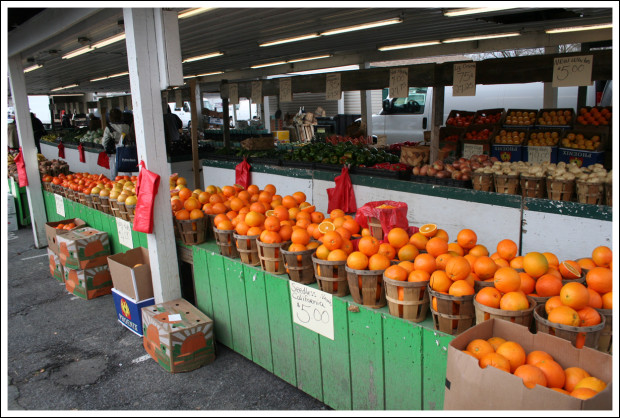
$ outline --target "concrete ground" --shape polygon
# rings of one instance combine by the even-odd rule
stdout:
[[[63,286],[50,275],[46,249],[35,249],[30,226],[8,234],[8,245],[2,245],[8,254],[8,277],[3,278],[3,289],[8,290],[8,304],[4,305],[2,315],[5,321],[3,332],[8,338],[7,347],[3,347],[3,381],[8,394],[8,402],[2,401],[3,416],[18,410],[182,410],[186,411],[209,410],[326,410],[330,408],[221,344],[216,344],[216,358],[213,363],[188,373],[172,374],[167,372],[147,355],[142,343],[142,339],[118,323],[112,296],[108,295],[87,301],[69,294]]]

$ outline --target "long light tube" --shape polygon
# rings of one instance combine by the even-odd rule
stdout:
[[[320,34],[318,33],[313,33],[304,35],[299,36],[266,42],[258,45],[260,46],[258,47],[265,47],[275,45],[292,42],[315,38],[320,36]]]
[[[262,64],[254,65],[249,68],[253,69],[262,68],[264,67],[273,66],[284,64],[286,64],[286,61],[277,61],[279,62],[274,62]]]
[[[76,87],[79,85],[77,84],[71,84],[66,86],[60,87],[50,90],[51,91],[57,91],[74,87]]]
[[[605,29],[612,28],[612,23],[606,23],[608,24],[591,25],[572,27],[561,28],[553,29],[549,29],[544,32],[548,33],[558,33],[571,32],[589,30]]]
[[[68,59],[87,53],[93,50],[94,49],[90,46],[86,46],[86,47],[81,48],[62,56],[62,59]]]
[[[212,75],[223,74],[223,71],[216,71],[218,72],[213,72],[200,74],[188,76],[185,76],[184,79],[185,79],[208,76]]]
[[[215,53],[211,53],[193,57],[188,58],[182,61],[182,63],[186,63],[205,59],[221,56],[224,54],[220,52],[213,52]]]
[[[475,14],[484,13],[503,10],[509,9],[513,9],[515,7],[500,7],[498,8],[468,8],[451,10],[444,12],[444,16],[451,17],[467,15]]]
[[[102,77],[97,78],[90,80],[90,82],[94,82],[106,79],[108,79],[123,76],[130,74],[127,72],[122,72],[124,73],[120,73]]]
[[[34,65],[26,68],[22,71],[25,73],[36,70],[37,69],[42,68],[42,65],[36,64]]]
[[[332,56],[330,54],[326,54],[326,55],[317,56],[302,58],[294,59],[285,61],[288,63],[302,62],[304,61],[315,60],[319,59],[328,58]]]
[[[93,44],[92,47],[95,49],[100,48],[125,39],[126,36],[124,32],[119,34],[111,37],[98,42]]]
[[[383,46],[378,48],[379,51],[388,51],[393,50],[410,48],[426,46],[435,45],[442,43],[436,39],[435,41],[431,41],[414,43],[403,44]]]
[[[477,40],[491,39],[507,37],[519,36],[521,34],[517,32],[512,33],[496,34],[488,35],[472,36],[470,37],[454,38],[443,40],[442,39],[442,43],[451,43],[468,41]]]
[[[191,8],[193,9],[188,9],[179,13],[178,15],[178,19],[183,19],[191,17],[202,13],[214,9],[212,8]]]

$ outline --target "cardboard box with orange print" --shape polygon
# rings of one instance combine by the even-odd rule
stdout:
[[[448,350],[444,403],[444,410],[612,410],[612,383],[613,367],[611,355],[586,347],[577,350],[570,341],[541,332],[532,335],[527,327],[499,319],[490,319],[467,330],[451,341]],[[526,387],[520,377],[494,367],[480,368],[475,358],[463,352],[473,339],[488,339],[492,337],[499,337],[519,343],[527,353],[536,350],[546,351],[564,369],[571,367],[581,367],[592,376],[599,378],[607,384],[606,388],[587,400],[582,400],[539,385],[531,389]]]
[[[49,265],[51,275],[57,280],[62,283],[64,283],[64,272],[62,264],[61,264],[59,256],[55,253],[48,247],[47,251],[48,255]]]
[[[190,371],[210,363],[215,360],[213,325],[213,320],[204,314],[184,299],[179,299],[143,308],[142,309],[143,345],[148,354],[166,370],[173,373]]]
[[[70,219],[66,219],[61,221],[53,222],[48,222],[45,224],[46,236],[48,244],[48,248],[52,250],[57,255],[59,251],[57,239],[57,235],[62,235],[69,232],[69,230],[59,229],[55,228],[59,225],[75,224],[76,229],[85,226],[85,222],[81,219],[77,218]]]
[[[107,266],[107,256],[110,255],[110,244],[107,232],[100,231],[90,227],[78,228],[56,237],[58,242],[60,260],[64,267],[77,270],[83,270],[89,268],[105,265]]]
[[[81,298],[88,300],[103,296],[111,293],[112,285],[111,276],[107,264],[101,266],[91,267],[81,270],[64,267],[65,286],[68,292],[73,294]]]

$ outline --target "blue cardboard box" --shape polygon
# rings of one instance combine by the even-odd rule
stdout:
[[[504,162],[513,162],[522,161],[523,147],[522,145],[509,145],[493,144],[491,150],[491,156],[496,157],[499,161]]]
[[[154,297],[137,302],[134,299],[130,298],[114,288],[112,288],[112,292],[118,320],[120,323],[139,336],[143,336],[142,317],[141,309],[144,307],[154,305]]]
[[[604,164],[605,152],[603,151],[592,151],[575,149],[567,148],[559,148],[558,154],[558,158],[559,162],[571,163],[574,162],[580,167],[587,167],[591,165],[599,163],[600,164]]]

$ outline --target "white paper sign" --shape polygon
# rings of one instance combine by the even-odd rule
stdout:
[[[238,86],[239,85],[235,83],[233,84],[229,84],[229,104],[235,105],[239,103]]]
[[[131,224],[130,222],[119,218],[116,219],[117,231],[118,235],[120,244],[133,250],[133,244]]]
[[[281,78],[279,87],[280,91],[280,102],[292,102],[292,79],[290,78]]]
[[[182,316],[179,314],[170,314],[172,315],[168,315],[168,321],[173,322],[177,322],[182,320]]]
[[[55,198],[56,206],[56,211],[59,216],[65,217],[65,212],[64,201],[63,197],[57,194],[54,194]]]
[[[554,58],[554,69],[553,74],[552,87],[583,86],[587,86],[592,85],[592,66],[593,56],[591,55],[584,56],[562,57]]]
[[[340,100],[342,95],[341,84],[341,74],[337,73],[330,73],[326,75],[326,100]]]
[[[408,85],[408,68],[391,68],[390,71],[389,90],[389,94],[391,98],[407,98],[409,90]]]
[[[262,104],[262,82],[260,81],[252,81],[251,86],[251,99],[253,103],[258,104]]]
[[[476,96],[476,63],[460,63],[458,64],[454,64],[453,69],[453,96]]]
[[[478,144],[464,143],[463,146],[463,157],[467,159],[474,155],[482,155],[484,151],[484,145],[482,144]]]
[[[306,328],[324,336],[332,340],[334,339],[333,306],[332,295],[313,288],[289,280],[290,287],[293,321],[298,324]]]
[[[546,146],[528,146],[528,162],[532,163],[536,163],[551,162],[551,157],[552,147]]]

